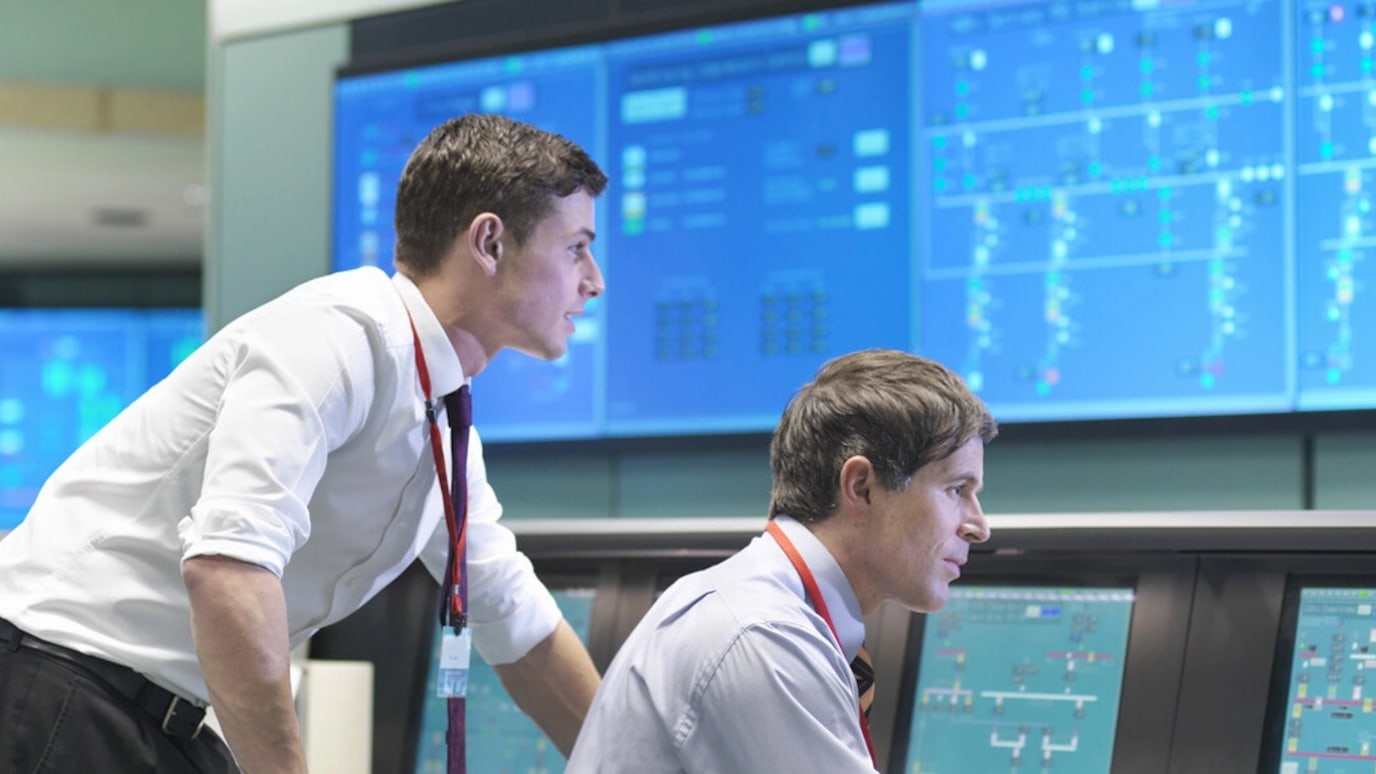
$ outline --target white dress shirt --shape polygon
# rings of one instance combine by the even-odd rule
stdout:
[[[179,572],[183,559],[221,554],[265,567],[282,578],[292,647],[359,608],[419,557],[435,577],[442,577],[448,542],[418,375],[409,311],[422,342],[435,397],[455,390],[467,380],[449,338],[411,280],[365,267],[310,281],[232,322],[76,451],[45,484],[26,519],[0,543],[0,615],[32,634],[133,668],[178,694],[205,702],[209,699],[192,644],[187,593]],[[554,631],[561,613],[507,529],[497,522],[502,509],[487,480],[480,441],[474,430],[467,459],[469,615],[475,646],[490,663],[513,662]],[[481,390],[474,393],[475,415],[481,417]],[[447,454],[449,428],[441,412]]]
[[[712,568],[680,578],[665,592],[636,627],[607,670],[568,763],[567,774],[598,772],[745,774],[760,772],[874,772],[873,764],[860,728],[857,688],[849,665],[862,644],[865,628],[858,601],[839,565],[806,527],[784,515],[776,518],[816,578],[838,633],[836,637],[808,602],[799,575],[775,540],[766,533],[735,555]]]

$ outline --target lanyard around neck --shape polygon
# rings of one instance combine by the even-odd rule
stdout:
[[[766,530],[780,546],[796,570],[804,586],[805,593],[811,606],[825,622],[833,635],[844,656],[844,648],[819,586],[803,557],[775,520],[769,520]],[[861,709],[858,713],[860,728],[873,764],[876,770],[879,768],[869,727],[867,715]]]
[[[463,577],[463,560],[466,547],[467,518],[459,520],[450,490],[450,484],[443,467],[444,459],[442,436],[437,419],[437,400],[432,396],[430,377],[417,329],[408,308],[407,312],[413,336],[419,381],[424,397],[433,457],[442,497],[447,528],[451,543],[449,577],[453,579],[454,589],[444,589],[449,605],[442,609],[441,623],[446,623],[444,612],[450,621],[456,622],[456,628],[461,629],[466,621],[463,593],[460,587]],[[466,464],[466,460],[461,462],[456,460],[454,464]]]

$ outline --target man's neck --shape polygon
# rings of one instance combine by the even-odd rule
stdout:
[[[465,286],[458,278],[449,278],[441,271],[421,279],[409,275],[427,305],[436,316],[460,361],[465,377],[472,378],[486,368],[491,359],[491,355],[466,323],[469,307],[461,290]]]
[[[880,600],[875,599],[869,585],[866,571],[868,558],[862,522],[847,517],[845,511],[840,511],[821,521],[803,524],[828,551],[840,567],[859,603],[863,616],[868,616],[878,607]]]

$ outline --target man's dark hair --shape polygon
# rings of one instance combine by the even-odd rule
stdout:
[[[880,484],[890,491],[902,489],[921,466],[946,458],[975,437],[987,443],[997,435],[997,423],[983,402],[971,392],[960,376],[936,362],[896,350],[868,349],[836,358],[821,366],[813,382],[803,385],[789,403],[773,436],[770,453],[773,484],[769,515],[787,514],[804,522],[822,521],[834,512],[841,468],[846,460],[859,454],[871,461]]]
[[[457,238],[480,212],[492,212],[500,217],[518,245],[529,237],[537,223],[551,212],[556,200],[581,190],[596,198],[607,186],[607,177],[582,148],[561,136],[498,115],[472,114],[452,119],[433,129],[412,154],[399,181],[395,209],[395,264],[408,275],[422,278],[434,272]]]

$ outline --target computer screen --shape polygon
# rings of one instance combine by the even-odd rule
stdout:
[[[1044,771],[1109,772],[1112,758],[1135,593],[1132,587],[1094,587],[974,585],[953,588],[945,607],[920,619],[920,648],[905,745],[899,745],[904,773],[943,774],[976,771]]]
[[[48,476],[78,447],[143,392],[162,379],[204,340],[204,318],[200,309],[0,309],[0,534],[20,524]]]
[[[528,719],[507,695],[495,671],[476,655],[471,659],[466,706],[466,737],[468,770],[488,774],[527,774],[533,772],[556,774],[564,770],[564,758],[533,722]],[[443,774],[446,770],[447,701],[437,696],[438,664],[441,633],[437,626],[425,687],[425,696],[417,747],[416,774]],[[570,626],[586,644],[589,638],[595,590],[588,588],[550,589]]]
[[[1376,407],[1376,314],[1370,133],[1372,33],[1360,9],[1308,0],[937,0],[856,5],[625,37],[608,28],[601,40],[375,73],[345,71],[336,85],[335,268],[391,264],[393,191],[406,156],[430,127],[464,111],[500,112],[567,135],[587,148],[611,178],[599,205],[597,251],[609,288],[580,321],[568,355],[551,364],[505,353],[477,383],[485,438],[496,441],[769,431],[788,396],[830,357],[864,347],[896,347],[936,359],[956,369],[1005,423],[1243,415]]]
[[[1286,129],[1294,86],[1283,56],[1284,4],[1277,0],[1046,2],[1039,0],[940,0],[922,3],[920,132],[923,293],[921,351],[960,370],[1004,420],[1172,415],[1280,411],[1294,407],[1295,364],[1287,212],[1293,210]]]
[[[770,430],[788,394],[830,356],[868,346],[908,347],[911,341],[912,201],[911,110],[886,94],[911,86],[914,5],[895,3],[793,15],[338,79],[336,89],[335,269],[372,264],[391,269],[393,192],[407,156],[427,131],[447,117],[470,111],[500,112],[562,134],[583,145],[610,175],[609,191],[599,202],[596,250],[611,290],[580,318],[567,356],[548,364],[512,352],[499,356],[474,386],[484,439],[496,441]]]
[[[1371,771],[1376,765],[1376,698],[1365,678],[1376,676],[1376,582],[1358,586],[1302,585],[1288,593],[1276,667],[1278,680],[1283,680],[1285,703],[1271,702],[1269,732],[1263,758],[1265,770],[1282,774],[1343,774]]]

